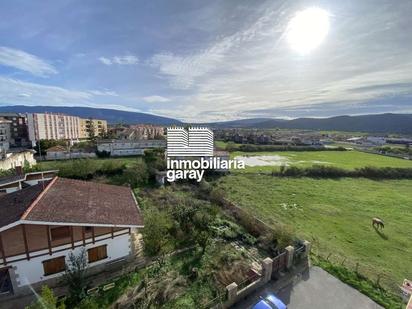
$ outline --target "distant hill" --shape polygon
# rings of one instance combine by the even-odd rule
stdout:
[[[111,124],[121,123],[128,124],[144,123],[147,124],[163,125],[182,124],[179,120],[144,113],[124,111],[110,109],[82,107],[68,107],[46,106],[24,106],[19,105],[15,106],[0,106],[0,112],[39,113],[47,112],[56,113],[62,113],[77,116],[84,118],[93,118],[107,120]]]
[[[350,131],[384,133],[393,133],[412,134],[412,114],[395,114],[387,113],[385,114],[378,114],[355,116],[339,116],[327,118],[299,118],[291,120],[276,119],[258,118],[224,122],[210,123],[209,126],[220,128],[234,128],[238,127],[247,128],[263,128],[267,129],[271,128],[292,129],[325,130]]]

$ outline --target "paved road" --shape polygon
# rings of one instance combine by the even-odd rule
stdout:
[[[264,288],[260,289],[253,294],[249,296],[243,301],[231,307],[235,309],[247,309],[257,302],[261,294],[263,296],[269,292],[275,293],[288,307],[288,309],[309,309],[313,308],[320,309],[351,309],[355,308],[362,309],[377,309],[383,308],[361,293],[349,286],[343,283],[325,271],[318,267],[312,267],[310,270],[295,279],[295,282],[285,287],[278,291],[274,288],[275,285],[269,282]]]

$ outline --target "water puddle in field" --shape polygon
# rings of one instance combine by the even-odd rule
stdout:
[[[289,166],[291,162],[290,161],[287,157],[282,156],[278,155],[263,155],[261,156],[236,156],[235,159],[244,161],[246,166]]]
[[[296,161],[291,161],[288,157],[277,155],[262,155],[260,156],[236,156],[235,159],[244,161],[246,166],[254,167],[257,166],[289,166],[292,164],[297,165],[306,163],[327,165],[325,164],[333,164],[325,161],[311,160],[306,161],[302,160]]]

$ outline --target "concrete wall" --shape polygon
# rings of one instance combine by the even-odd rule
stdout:
[[[262,274],[258,279],[251,283],[247,286],[239,290],[238,285],[234,282],[230,284],[226,287],[227,297],[227,301],[223,304],[223,308],[229,308],[238,301],[244,298],[251,293],[257,289],[263,286],[270,281],[273,276],[273,272],[277,272],[279,270],[273,269],[273,259],[268,257],[261,261],[262,267]],[[286,270],[289,270],[293,268],[294,247],[290,246],[285,248],[286,252]],[[304,248],[304,255],[308,260],[311,247],[310,242],[304,240],[303,244]]]
[[[33,153],[30,151],[23,151],[25,152],[15,153],[10,153],[5,156],[7,157],[1,160],[0,161],[0,170],[6,170],[13,169],[17,166],[21,166],[23,167],[27,164],[31,166],[35,165],[37,163],[33,156]]]

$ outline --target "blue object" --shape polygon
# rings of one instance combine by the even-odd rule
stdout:
[[[265,298],[261,300],[252,307],[251,309],[287,309],[286,305],[279,299],[273,294],[268,294]]]

